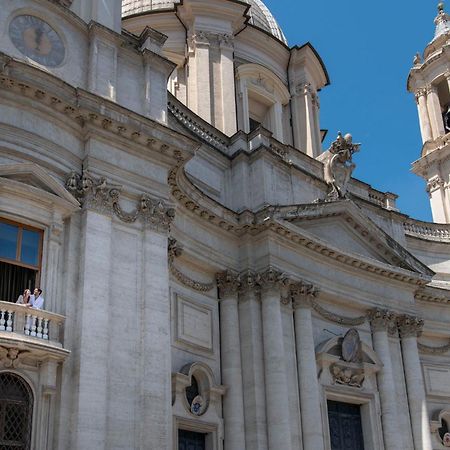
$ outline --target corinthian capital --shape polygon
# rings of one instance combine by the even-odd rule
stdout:
[[[217,284],[219,291],[219,295],[221,299],[237,294],[238,290],[240,286],[240,279],[239,275],[231,271],[227,270],[227,271],[220,273],[216,275]]]
[[[420,335],[424,324],[424,321],[418,317],[406,315],[402,315],[397,318],[397,324],[402,338],[412,337],[412,336],[416,337]]]
[[[418,102],[420,97],[425,96],[427,95],[427,91],[426,88],[420,88],[415,91],[415,93],[416,101]]]
[[[256,274],[249,270],[240,274],[240,278],[239,293],[244,294],[255,289],[257,286]]]
[[[280,288],[285,287],[289,284],[289,279],[285,275],[285,274],[272,267],[269,267],[264,271],[256,275],[256,282],[258,286],[262,289]]]
[[[299,282],[291,285],[290,288],[294,308],[307,308],[311,307],[313,300],[319,295],[319,290],[311,284],[303,282]]]
[[[368,312],[368,318],[370,322],[373,332],[380,331],[391,331],[393,326],[395,326],[395,321],[396,317],[394,313],[386,309],[374,308]]]

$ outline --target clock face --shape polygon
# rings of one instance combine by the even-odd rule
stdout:
[[[14,18],[11,22],[9,28],[9,34],[12,42],[21,53],[33,60],[45,66],[52,67],[58,66],[63,62],[65,55],[65,49],[62,40],[55,30],[46,22],[37,17],[29,15],[21,15]]]

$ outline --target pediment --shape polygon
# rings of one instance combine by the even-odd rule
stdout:
[[[335,202],[304,205],[285,210],[278,215],[278,219],[288,221],[332,248],[337,249],[345,253],[366,259],[370,259],[399,268],[430,276],[435,275],[429,268],[417,259],[402,246],[367,217],[361,209],[350,200],[344,200]]]
[[[55,179],[51,176],[41,167],[34,163],[18,163],[16,164],[0,165],[0,181],[4,182],[8,180],[17,187],[19,186],[30,189],[34,191],[40,191],[53,197],[56,197],[64,202],[69,204],[73,207],[79,207],[79,202]]]

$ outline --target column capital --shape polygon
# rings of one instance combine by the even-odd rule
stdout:
[[[397,325],[399,329],[402,338],[415,337],[420,336],[424,323],[423,319],[421,319],[415,316],[406,315],[402,315],[397,317]]]
[[[307,82],[301,82],[303,83],[296,84],[294,88],[294,95],[298,96],[303,95],[307,95],[312,96],[314,93],[311,83]]]
[[[374,308],[368,312],[367,316],[370,322],[371,326],[373,332],[381,331],[385,331],[391,333],[392,333],[392,329],[396,326],[396,316],[393,312],[386,309]]]
[[[426,93],[427,95],[431,93],[432,94],[436,94],[437,92],[437,87],[431,84],[426,86]]]
[[[419,102],[419,98],[421,97],[425,97],[427,94],[427,89],[425,88],[418,88],[415,92],[415,97],[417,102]]]
[[[229,270],[224,271],[226,272],[218,273],[216,276],[217,285],[219,290],[219,294],[220,300],[237,294],[240,286],[240,278],[238,274]]]
[[[240,294],[244,294],[257,288],[256,274],[250,270],[248,270],[243,272],[239,275],[240,281],[239,288],[239,292]]]
[[[290,286],[290,292],[292,297],[294,309],[301,308],[310,308],[312,305],[312,303],[319,293],[319,289],[318,289],[311,284],[303,282],[298,282]]]
[[[288,286],[290,282],[288,277],[282,272],[271,266],[263,271],[256,274],[255,279],[256,283],[262,290],[275,289],[280,289]]]
[[[445,181],[438,175],[435,176],[428,180],[427,184],[426,191],[430,194],[437,190],[442,188],[445,187]]]

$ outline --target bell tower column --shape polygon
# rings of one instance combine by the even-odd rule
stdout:
[[[416,91],[415,95],[418,109],[419,117],[420,128],[422,137],[422,142],[424,143],[432,139],[432,134],[428,110],[426,93],[426,89],[422,88]]]

